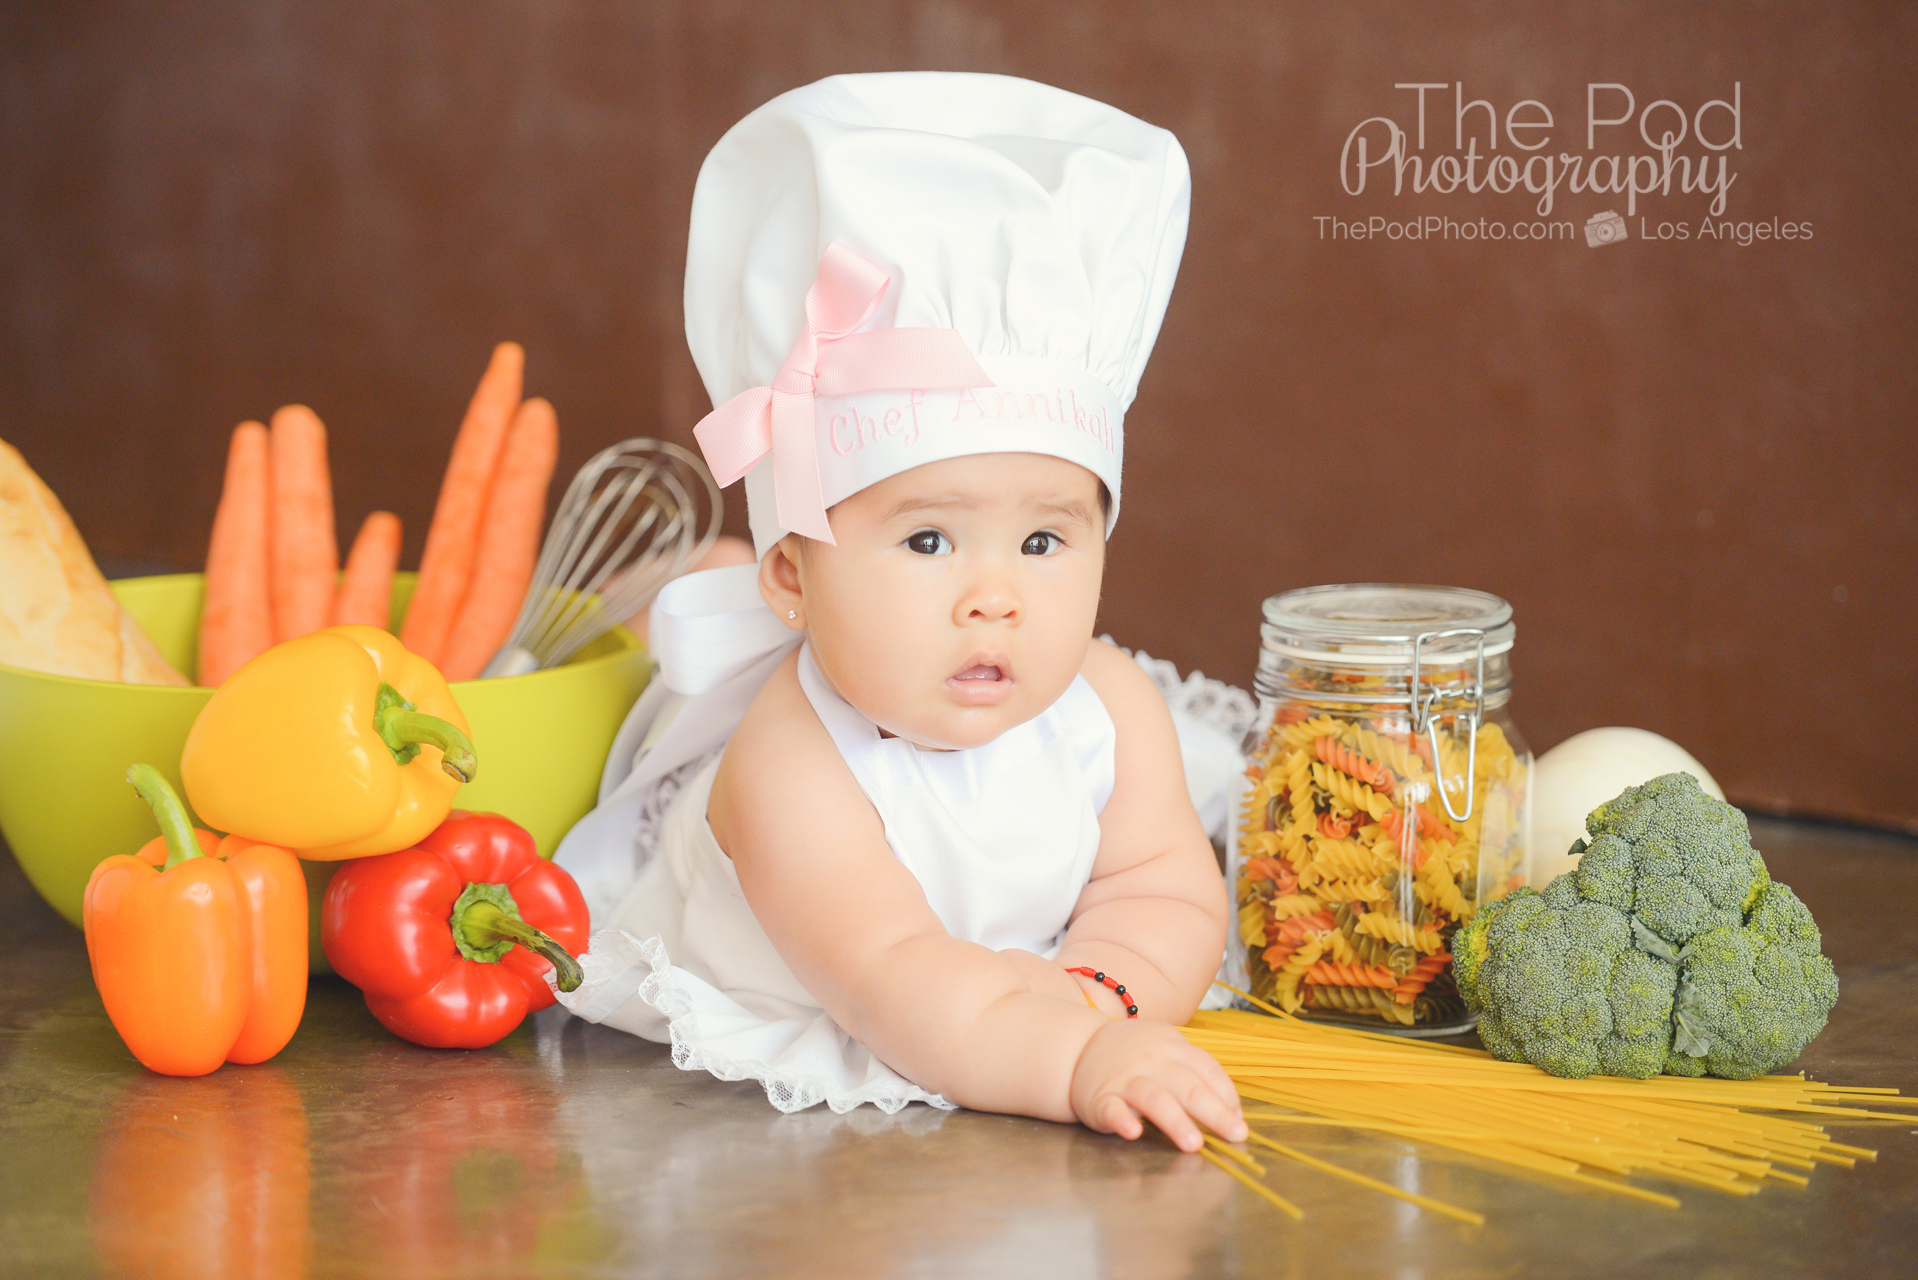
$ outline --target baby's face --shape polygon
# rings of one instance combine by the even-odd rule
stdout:
[[[800,612],[819,666],[841,696],[882,729],[925,748],[958,749],[982,745],[1042,712],[1064,692],[1081,668],[1094,630],[1103,566],[1105,525],[1096,477],[1076,464],[1037,454],[989,454],[928,463],[894,476],[838,503],[829,513],[836,546],[792,537],[782,544],[796,565]]]

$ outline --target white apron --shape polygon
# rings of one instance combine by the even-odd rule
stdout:
[[[867,1102],[892,1112],[912,1101],[951,1105],[897,1074],[839,1028],[793,976],[758,923],[706,820],[707,799],[718,764],[717,754],[695,764],[664,808],[653,851],[582,959],[586,983],[558,998],[576,1015],[672,1045],[675,1064],[729,1080],[758,1079],[775,1106],[791,1112],[824,1102],[840,1113]],[[997,950],[1020,948],[1050,957],[1055,953],[1099,848],[1098,816],[1113,791],[1115,730],[1102,702],[1082,676],[1046,711],[982,747],[961,751],[920,751],[902,739],[885,737],[831,688],[804,647],[799,658],[800,685],[881,821],[893,853],[918,881],[949,934]]]

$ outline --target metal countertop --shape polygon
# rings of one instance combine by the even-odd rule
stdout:
[[[1583,1277],[1887,1276],[1918,1273],[1918,1124],[1837,1130],[1840,1139],[1882,1152],[1852,1171],[1819,1167],[1806,1191],[1778,1185],[1746,1199],[1683,1187],[1678,1211],[1563,1188],[1463,1156],[1338,1130],[1295,1143],[1345,1166],[1486,1213],[1489,1225],[1474,1229],[1277,1161],[1268,1180],[1309,1214],[1294,1224],[1205,1163],[1153,1140],[1130,1143],[1044,1122],[973,1113],[776,1113],[758,1087],[676,1070],[669,1050],[547,1010],[492,1050],[419,1050],[387,1036],[339,979],[315,979],[301,1032],[273,1062],[190,1081],[156,1077],[138,1067],[110,1027],[92,986],[80,935],[37,900],[9,856],[0,872],[7,941],[0,946],[0,1262],[5,1276],[521,1276],[1044,1277]],[[1843,992],[1829,1027],[1798,1064],[1820,1079],[1918,1091],[1918,840],[1755,819],[1754,835],[1776,878],[1793,885],[1820,921]]]

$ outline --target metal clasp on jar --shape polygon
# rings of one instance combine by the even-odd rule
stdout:
[[[1475,775],[1477,738],[1484,712],[1485,633],[1483,629],[1459,628],[1418,633],[1413,640],[1409,691],[1414,735],[1427,734],[1432,753],[1432,764],[1436,789],[1447,814],[1455,821],[1464,822],[1472,815],[1474,804],[1472,781]],[[1421,697],[1422,651],[1426,643],[1461,637],[1476,638],[1476,672],[1474,682],[1459,692],[1472,705],[1469,714],[1468,758],[1464,782],[1464,812],[1455,811],[1444,772],[1444,761],[1438,740],[1433,708],[1440,691],[1435,685]]]

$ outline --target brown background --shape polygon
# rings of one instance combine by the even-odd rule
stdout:
[[[1512,600],[1520,626],[1515,714],[1538,748],[1600,723],[1645,726],[1684,743],[1747,805],[1918,828],[1910,730],[1918,716],[1913,360],[1915,7],[1903,4],[1494,6],[906,2],[317,4],[162,2],[7,5],[0,123],[0,431],[44,474],[109,564],[199,567],[231,425],[298,399],[330,424],[342,528],[379,506],[401,513],[415,559],[454,425],[493,341],[511,336],[530,350],[529,388],[559,407],[566,472],[599,446],[632,433],[686,440],[705,403],[679,331],[685,218],[699,160],[728,124],[774,94],[835,71],[979,69],[1039,78],[1116,104],[1181,136],[1194,167],[1192,236],[1158,352],[1131,416],[1125,515],[1114,538],[1104,623],[1122,641],[1244,685],[1251,679],[1260,598],[1312,582],[1388,579],[1476,585]],[[1727,218],[1810,221],[1810,242],[1735,244],[1633,240],[1621,245],[1323,240],[1315,215],[1527,219],[1533,196],[1342,194],[1337,157],[1351,127],[1380,113],[1415,124],[1403,81],[1464,82],[1467,98],[1543,100],[1558,121],[1546,152],[1584,154],[1585,83],[1618,81],[1691,110],[1742,85],[1742,134]],[[1705,196],[1648,197],[1647,221],[1700,222]],[[1553,216],[1580,222],[1624,197],[1561,194]],[[1449,151],[1450,97],[1433,96],[1427,141]],[[1634,129],[1619,128],[1597,150],[1643,154]]]

